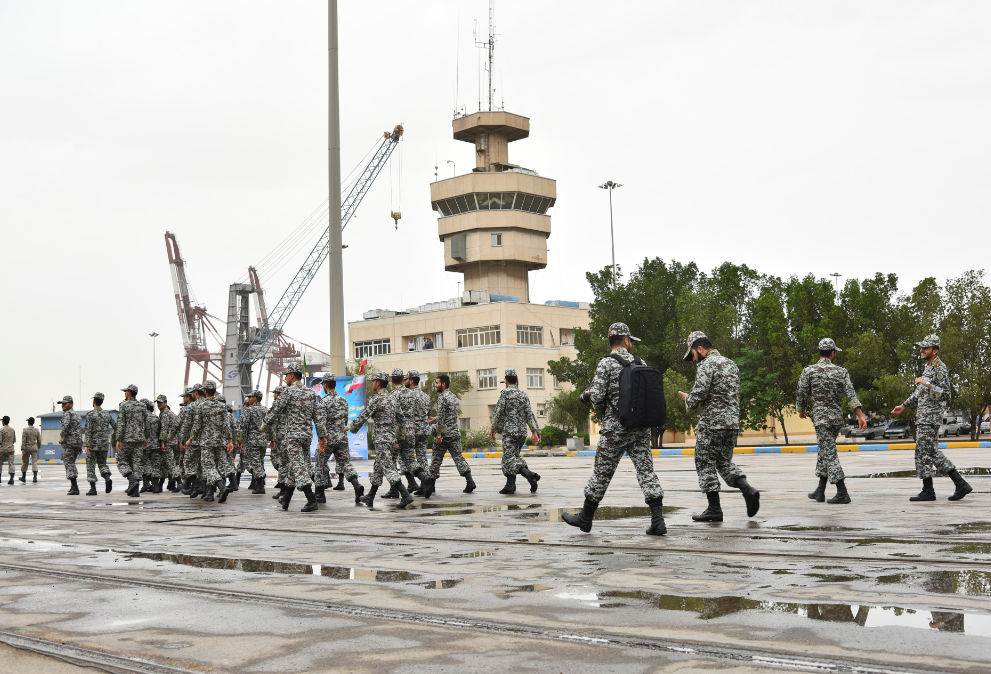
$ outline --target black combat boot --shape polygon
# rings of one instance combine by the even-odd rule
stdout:
[[[410,494],[405,485],[403,485],[401,479],[396,483],[395,487],[399,493],[401,498],[397,506],[398,509],[406,509],[408,505],[412,504],[414,502],[414,498]]]
[[[332,489],[341,491],[345,490],[344,483],[344,479],[345,479],[343,474],[338,474],[338,481],[337,485]]]
[[[266,494],[265,485],[265,478],[258,478],[255,483],[255,487],[252,491],[253,494]]]
[[[276,482],[278,483],[274,486],[279,489],[278,493],[272,496],[273,499],[279,499],[285,489],[285,485],[280,482]]]
[[[657,497],[646,502],[650,509],[651,513],[651,522],[650,526],[646,531],[647,535],[661,536],[666,534],[667,531],[663,516],[663,504],[662,506],[663,497]]]
[[[20,482],[25,483],[26,483],[26,471],[24,471],[19,479]]]
[[[185,477],[182,482],[182,486],[179,492],[187,496],[191,495],[193,488],[193,477]]]
[[[359,502],[369,507],[372,507],[376,493],[378,489],[378,485],[372,484],[366,496],[365,495],[357,498],[357,502]]]
[[[407,490],[411,492],[417,490],[420,486],[415,478],[414,474],[408,470],[404,475],[407,480]]]
[[[133,473],[129,473],[126,477],[127,477],[129,485],[125,493],[129,497],[138,497],[141,482]]]
[[[67,493],[67,495],[78,495],[79,491],[77,483],[77,478],[70,478],[70,489]]]
[[[196,478],[194,481],[194,487],[190,498],[201,497],[205,495],[206,487],[206,482],[205,478]]]
[[[14,473],[9,473],[10,477],[8,483],[9,485],[13,485],[14,481]]]
[[[390,487],[389,491],[384,494],[381,498],[392,499],[399,499],[400,495],[395,485],[390,483]]]
[[[760,506],[759,500],[760,492],[750,485],[746,480],[745,476],[739,476],[736,481],[735,486],[740,489],[744,497],[747,509],[747,513],[748,517],[754,517],[759,510]]]
[[[87,494],[85,495],[97,495],[96,485],[96,481],[89,481],[90,487],[89,491],[85,493]]]
[[[318,510],[318,500],[313,491],[312,486],[308,485],[301,489],[306,497],[307,503],[301,508],[301,512],[313,512]],[[318,489],[323,489],[322,487],[318,487]]]
[[[955,468],[948,473],[948,475],[953,481],[955,486],[955,490],[954,494],[947,498],[952,501],[960,500],[973,491],[972,487],[963,478]]]
[[[692,515],[693,521],[706,522],[723,522],[723,514],[720,506],[719,491],[713,491],[711,492],[705,492],[708,501],[708,505],[705,511],[698,515]]]
[[[910,501],[935,501],[936,497],[933,485],[933,477],[923,478],[923,490],[917,495],[909,498]]]
[[[294,492],[296,487],[286,486],[280,496],[279,501],[284,511],[288,509],[290,503]]]
[[[162,487],[164,479],[162,476],[158,478],[152,478],[152,493],[162,493],[163,489]]]
[[[211,502],[215,501],[215,492],[217,488],[215,484],[209,484],[205,486],[204,495],[203,493],[202,500],[206,502]]]
[[[231,492],[239,491],[240,474],[231,473],[228,477],[228,485],[227,489]]]
[[[586,498],[581,512],[576,515],[568,513],[562,513],[562,519],[568,524],[575,527],[586,533],[591,531],[594,514],[598,506],[598,502],[592,502]]]
[[[365,490],[363,485],[361,485],[359,479],[356,474],[350,481],[353,487],[355,496],[355,504],[358,505],[362,496],[364,495]]]
[[[421,482],[423,498],[428,498],[435,492],[436,478],[431,475],[426,475],[424,479]]]
[[[139,490],[139,493],[144,493],[152,490],[150,483],[150,479],[146,476],[142,476],[142,484]]]
[[[108,475],[105,479],[105,493],[110,493],[112,490],[112,481],[111,479]],[[37,473],[35,473],[36,477]],[[35,477],[35,481],[37,481],[36,479]]]
[[[174,480],[175,479],[170,476],[168,479],[167,483],[165,486],[165,490],[172,492],[174,484]]]
[[[221,478],[215,483],[217,488],[217,501],[220,503],[225,503],[231,490],[228,487],[223,478]]]
[[[233,481],[233,487],[230,491],[236,491],[239,489],[239,485],[241,481],[242,472],[237,472],[236,477]]]
[[[530,492],[535,493],[538,487],[538,483],[541,477],[540,475],[530,470],[525,466],[519,471],[530,484]]]
[[[818,487],[813,491],[808,494],[808,498],[820,502],[825,502],[825,491],[828,480],[826,476],[820,476]]]
[[[470,470],[463,475],[466,481],[466,485],[464,489],[463,488],[463,493],[472,493],[476,487],[476,485],[472,478]]]
[[[845,480],[838,480],[836,483],[836,494],[832,498],[827,499],[827,503],[834,504],[848,504],[852,502],[845,486]]]
[[[516,488],[516,475],[506,476],[506,483],[504,487],[498,492],[501,494],[515,494]]]
[[[326,486],[317,486],[315,490],[315,498],[317,503],[326,503],[326,499],[325,492]]]
[[[38,481],[38,471],[33,471],[33,478],[32,482],[35,483],[39,482]]]

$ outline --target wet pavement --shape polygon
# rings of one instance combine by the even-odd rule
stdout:
[[[816,504],[805,496],[814,486],[814,455],[739,455],[733,458],[762,493],[760,514],[748,520],[740,493],[723,487],[723,523],[697,524],[690,517],[705,507],[690,457],[654,460],[665,491],[666,537],[644,536],[649,517],[628,459],[624,460],[588,535],[562,523],[561,513],[579,511],[592,458],[534,458],[530,467],[543,475],[538,492],[502,496],[498,459],[471,459],[478,491],[464,495],[462,480],[446,466],[434,497],[398,512],[393,501],[378,499],[373,509],[354,506],[351,491],[327,493],[328,503],[314,514],[300,514],[301,494],[286,513],[269,497],[236,492],[223,505],[166,493],[130,499],[119,493],[68,497],[60,466],[43,467],[39,485],[0,485],[0,670],[73,671],[75,662],[114,671],[224,671],[485,672],[498,670],[580,672],[771,671],[988,672],[991,654],[991,454],[981,449],[951,449],[947,452],[976,490],[962,502],[948,503],[951,481],[937,477],[938,502],[909,503],[921,485],[912,475],[911,451],[842,454],[852,505]]]

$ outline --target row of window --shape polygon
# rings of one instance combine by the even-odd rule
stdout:
[[[501,328],[497,325],[458,329],[456,333],[457,339],[457,348],[464,348],[495,345],[501,344]],[[391,339],[383,339],[354,342],[354,355],[356,360],[379,355],[391,354]],[[517,344],[539,346],[543,346],[543,327],[517,325]],[[420,336],[410,338],[408,350],[419,350],[433,348],[443,348],[443,333],[436,333],[433,338]],[[572,331],[561,329],[561,344],[573,344]]]
[[[496,389],[499,381],[496,368],[489,368],[477,370],[477,390]],[[526,368],[526,387],[532,389],[544,389],[544,368]],[[552,377],[555,388],[561,388],[556,377]],[[459,374],[467,375],[466,371],[452,373],[452,376]]]
[[[386,355],[391,353],[391,339],[383,339],[364,341],[354,343],[354,352],[356,361],[369,357],[380,355]]]
[[[549,207],[554,205],[555,199],[516,192],[499,192],[495,193],[473,193],[440,200],[434,202],[434,210],[439,210],[444,217],[483,210],[518,210],[544,215]]]

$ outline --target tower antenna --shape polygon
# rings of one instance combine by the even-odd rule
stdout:
[[[494,47],[496,40],[494,12],[494,0],[489,0],[489,27],[488,40],[480,43],[477,39],[477,19],[476,22],[476,28],[474,32],[476,48],[487,49],[487,64],[484,66],[488,76],[488,110],[492,112],[494,95],[493,84]],[[479,94],[479,111],[481,108],[481,98]]]

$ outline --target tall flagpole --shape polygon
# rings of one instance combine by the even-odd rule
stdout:
[[[345,375],[345,359],[346,347],[345,340],[341,216],[340,123],[338,28],[337,0],[329,0],[329,185],[330,242],[329,259],[330,345],[329,350],[331,371],[340,377]]]

